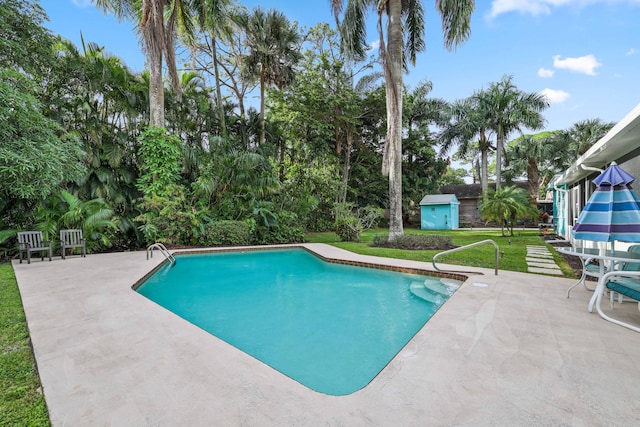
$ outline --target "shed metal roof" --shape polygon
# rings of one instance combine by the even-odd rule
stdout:
[[[456,194],[438,194],[434,195],[428,195],[424,196],[422,200],[420,201],[420,205],[427,205],[450,204],[457,204],[459,203],[455,195]]]

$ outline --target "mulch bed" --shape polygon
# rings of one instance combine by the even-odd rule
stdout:
[[[578,257],[574,256],[568,255],[558,252],[558,253],[567,263],[579,278],[582,274],[582,263]],[[544,240],[550,245],[554,247],[571,247],[571,244],[567,241],[553,241],[556,240],[563,240],[562,237],[555,234],[548,234],[543,236]],[[593,277],[587,276],[587,280],[597,280]]]
[[[385,242],[374,245],[375,247],[396,249],[409,250],[447,250],[456,248],[457,246],[450,244],[441,244],[436,246],[428,245],[422,245],[418,244],[411,246],[400,246],[392,242]]]

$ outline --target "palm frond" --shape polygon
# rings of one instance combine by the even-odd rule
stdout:
[[[342,48],[347,57],[357,60],[363,59],[366,55],[367,46],[366,39],[366,22],[368,1],[364,0],[347,0],[347,4],[344,13],[343,19],[339,26],[342,42]]]
[[[425,50],[424,30],[425,26],[424,13],[421,2],[418,0],[408,0],[406,8],[404,11],[405,29],[405,54],[403,57],[408,59],[414,67],[415,66],[417,53]]]
[[[475,0],[436,0],[436,8],[439,12],[441,16],[442,27],[444,38],[444,44],[446,48],[450,50],[468,39],[471,33],[471,17],[475,7]]]

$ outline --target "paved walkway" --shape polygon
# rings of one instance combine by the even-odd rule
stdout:
[[[527,245],[527,251],[526,260],[528,267],[528,272],[532,273],[545,274],[559,276],[564,276],[561,270],[554,260],[553,256],[547,248],[546,246],[541,246]]]
[[[347,396],[328,396],[309,389],[138,294],[130,287],[163,260],[160,255],[146,262],[145,251],[73,257],[13,265],[17,277],[46,401],[54,427],[65,426],[325,426],[621,426],[640,425],[640,402],[638,398],[639,334],[606,321],[586,310],[591,293],[580,287],[567,300],[565,291],[576,280],[542,275],[477,269],[369,385]],[[326,258],[403,267],[431,269],[430,263],[362,256],[320,243],[304,246]],[[640,323],[637,304],[615,304],[615,314],[626,321]]]

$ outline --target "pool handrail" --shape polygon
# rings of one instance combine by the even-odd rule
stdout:
[[[175,257],[174,257],[162,243],[156,242],[148,247],[147,250],[147,260],[148,260],[153,257],[153,250],[156,249],[160,251],[171,264],[172,266],[175,265],[176,261]]]
[[[489,243],[493,244],[495,248],[495,275],[498,275],[498,258],[499,248],[496,242],[491,239],[481,241],[477,242],[463,246],[441,252],[434,255],[432,259],[432,264],[435,270],[440,272],[444,271],[439,269],[436,265],[436,258],[443,255],[459,251],[465,249],[477,246],[482,244]]]

